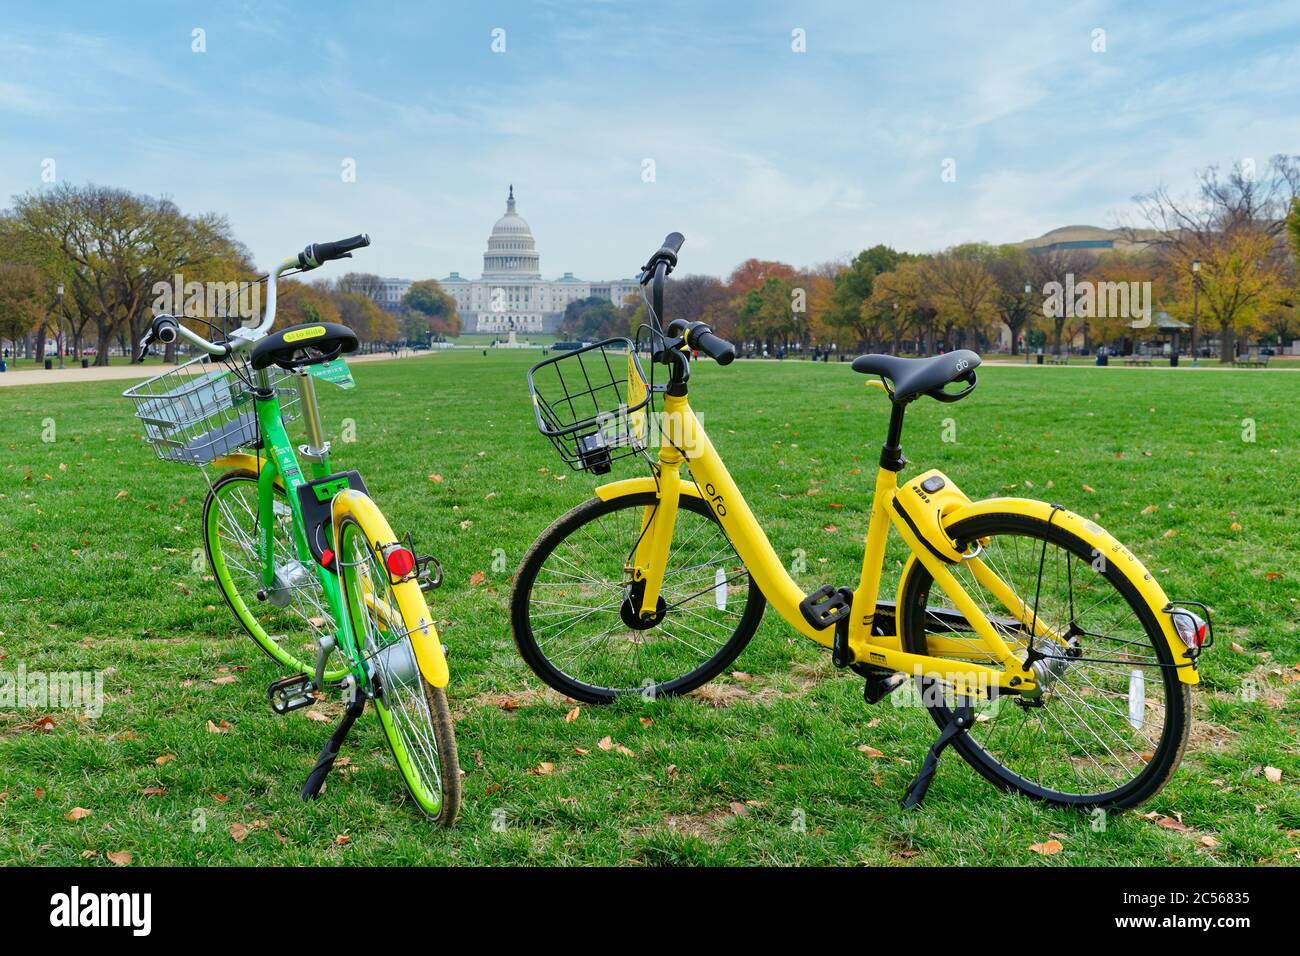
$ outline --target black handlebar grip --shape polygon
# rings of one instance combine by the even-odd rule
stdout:
[[[171,315],[158,315],[151,324],[151,331],[154,339],[164,344],[171,344],[177,340],[179,333],[178,321]]]
[[[336,241],[309,245],[299,257],[300,268],[307,269],[318,267],[326,262],[346,257],[354,250],[371,245],[369,235],[362,233],[350,238]]]
[[[680,232],[673,232],[666,237],[660,251],[670,253],[675,260],[686,238]]]
[[[706,328],[702,328],[687,336],[689,345],[711,357],[720,365],[724,366],[729,364],[736,358],[735,346],[715,335]]]

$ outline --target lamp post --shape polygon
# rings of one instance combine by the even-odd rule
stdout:
[[[1192,367],[1199,367],[1198,324],[1198,307],[1200,260],[1195,258],[1192,262],[1193,284],[1193,309],[1191,339],[1192,359]]]
[[[1024,285],[1024,292],[1026,299],[1026,307],[1028,310],[1028,303],[1033,290],[1032,284],[1027,279]],[[1015,337],[1013,336],[1012,348],[1013,354],[1015,354],[1017,344],[1015,341]],[[1028,316],[1028,311],[1025,317],[1025,324],[1027,324]]]
[[[59,354],[59,367],[62,371],[65,367],[64,363],[66,347],[66,340],[63,330],[63,304],[64,286],[61,282],[57,287],[57,303],[58,313],[57,320],[58,324]]]

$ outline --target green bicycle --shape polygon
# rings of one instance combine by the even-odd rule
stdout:
[[[424,595],[442,582],[441,568],[433,557],[417,557],[410,535],[399,539],[367,492],[358,471],[334,472],[314,392],[317,379],[352,387],[344,355],[357,350],[358,338],[347,326],[322,321],[269,333],[276,314],[276,280],[283,275],[309,271],[370,244],[365,234],[337,242],[312,244],[265,276],[267,304],[261,324],[236,328],[215,344],[169,315],[157,315],[140,345],[143,355],[152,343],[185,341],[206,354],[126,390],[160,459],[201,467],[210,484],[203,510],[203,537],[212,575],[238,622],[267,655],[292,673],[270,684],[267,694],[273,710],[281,715],[314,704],[327,689],[342,689],[348,702],[344,715],[300,791],[304,800],[318,797],[348,732],[370,700],[406,786],[422,811],[436,824],[450,827],[458,813],[461,777],[446,692],[449,675],[445,655]],[[301,417],[307,440],[295,448],[286,426]]]

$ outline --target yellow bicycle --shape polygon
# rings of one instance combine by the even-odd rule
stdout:
[[[828,585],[806,594],[785,568],[688,402],[691,350],[727,365],[736,351],[702,323],[662,322],[663,282],[675,265],[683,237],[674,232],[640,273],[653,325],[647,327],[651,362],[669,369],[666,386],[646,379],[636,345],[627,339],[611,339],[537,364],[528,374],[538,426],[573,468],[603,474],[619,459],[637,455],[650,464],[650,475],[601,485],[592,498],[556,520],[531,547],[518,572],[512,599],[512,633],[524,659],[545,683],[582,702],[607,702],[622,694],[681,694],[697,688],[727,668],[752,637],[768,601],[796,631],[830,649],[833,663],[865,678],[865,699],[875,704],[913,677],[940,733],[904,800],[905,808],[921,804],[945,747],[951,745],[988,781],[1059,806],[1127,808],[1149,799],[1171,778],[1187,746],[1199,653],[1213,642],[1207,607],[1194,601],[1171,602],[1140,560],[1098,525],[1057,505],[1013,497],[971,502],[949,477],[933,469],[901,482],[903,417],[910,402],[925,397],[956,403],[975,390],[980,357],[968,349],[921,360],[870,354],[854,360],[853,370],[874,375],[893,407],[875,483],[860,578],[854,587]],[[910,550],[893,603],[878,600],[886,542],[892,526]]]

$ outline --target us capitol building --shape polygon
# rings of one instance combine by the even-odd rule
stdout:
[[[440,281],[441,287],[455,299],[464,332],[494,333],[511,331],[552,333],[558,330],[567,304],[581,299],[597,296],[621,307],[629,295],[639,295],[639,287],[633,278],[594,283],[578,279],[570,272],[555,280],[542,280],[535,241],[528,223],[518,214],[511,184],[504,215],[494,224],[483,259],[483,273],[480,279],[466,279],[456,271]]]

